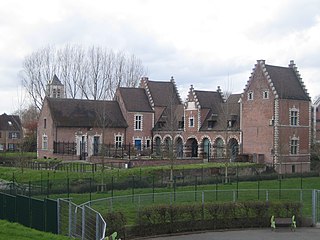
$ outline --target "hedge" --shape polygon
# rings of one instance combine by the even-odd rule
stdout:
[[[125,235],[130,236],[149,236],[163,234],[168,234],[182,232],[208,230],[238,228],[265,227],[269,227],[270,223],[270,217],[273,215],[277,217],[290,217],[295,214],[299,225],[301,218],[301,212],[302,204],[299,202],[248,202],[209,203],[201,204],[167,205],[158,205],[148,206],[140,210],[138,214],[135,226],[127,227]]]

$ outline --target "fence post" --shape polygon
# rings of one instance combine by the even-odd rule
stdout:
[[[129,142],[129,152],[128,150],[129,156],[129,161],[131,158],[131,147]]]
[[[317,215],[317,208],[316,203],[317,205],[317,190],[314,189],[312,192],[312,225],[315,226],[317,221],[316,217]]]
[[[71,201],[72,200],[68,199],[68,204],[69,210],[68,208],[69,213],[68,224],[69,232],[68,230],[69,234],[69,237],[72,237],[72,208]]]
[[[111,197],[113,197],[114,193],[113,194],[114,186],[114,178],[112,175],[111,180]]]
[[[132,202],[134,202],[134,193],[135,183],[134,185],[135,181],[134,183],[135,178],[134,180],[134,174],[132,177]]]
[[[197,176],[195,176],[195,203],[197,200]]]
[[[70,185],[69,187],[70,182],[69,181],[69,177],[67,177],[67,195],[69,200],[70,196],[70,188],[69,190]]]
[[[281,199],[281,178],[279,178],[279,199]]]
[[[204,211],[205,197],[203,190],[202,193],[202,214],[201,212],[202,216],[201,215],[202,219],[203,221],[204,219]]]
[[[60,220],[60,199],[57,199],[57,233],[60,234],[61,234],[60,229],[60,223],[61,225]]]
[[[48,171],[47,185],[47,198],[49,198],[50,191],[49,186],[50,185],[49,180],[49,173]]]
[[[99,239],[100,234],[99,229],[100,231],[99,226],[99,216],[97,212],[96,215],[96,238],[95,236],[96,240],[100,240]]]
[[[216,175],[216,185],[215,183],[216,187],[216,190],[215,188],[216,191],[215,190],[216,193],[216,202],[218,199],[218,178]]]
[[[40,185],[40,190],[42,196],[43,193],[43,188],[42,177],[43,179],[42,175],[42,171],[41,170],[40,176],[40,180],[41,184]]]
[[[89,206],[91,206],[92,196],[92,178],[90,178],[89,183],[90,192],[89,199],[90,201]]]
[[[260,179],[258,179],[258,200],[260,200]]]
[[[153,204],[155,200],[155,178],[153,174],[152,184],[152,188],[153,200]]]
[[[86,239],[85,238],[85,207],[87,206],[83,205],[82,214],[82,240]]]
[[[174,203],[176,200],[176,178],[174,175],[173,191],[174,189]]]

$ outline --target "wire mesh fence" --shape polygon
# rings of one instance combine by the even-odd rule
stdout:
[[[93,209],[89,206],[85,205],[81,205],[79,206],[73,203],[69,200],[63,199],[58,199],[58,233],[62,235],[66,235],[70,237],[74,237],[83,240],[100,240],[105,238],[106,223],[100,213]]]
[[[132,195],[111,197],[90,201],[84,204],[93,208],[102,213],[116,211],[125,211],[129,222],[133,223],[140,209],[146,206],[151,205],[164,204],[171,205],[176,204],[199,203],[205,204],[211,202],[246,201],[276,201],[289,200],[303,203],[302,213],[304,217],[312,217],[312,190],[296,189],[240,189],[238,190],[214,190],[200,191],[166,192],[160,193],[138,194]]]

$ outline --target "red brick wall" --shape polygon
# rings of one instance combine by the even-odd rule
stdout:
[[[272,90],[269,85],[269,84],[262,71],[260,65],[257,65],[255,73],[248,89],[243,93],[242,104],[242,120],[243,142],[243,153],[250,154],[256,153],[259,154],[263,154],[266,162],[271,163],[273,162],[273,158],[271,152],[273,148],[274,132],[274,127],[270,123],[270,122],[274,116],[274,95]],[[263,99],[263,91],[269,91],[269,99]],[[253,100],[248,100],[248,94],[251,90],[253,93]]]
[[[53,123],[52,117],[48,107],[48,103],[45,99],[42,109],[38,122],[37,139],[37,152],[38,158],[43,158],[44,156],[51,157],[53,154],[53,142],[55,138],[55,127]],[[42,149],[42,138],[45,134],[48,138],[48,149]],[[44,119],[46,119],[46,127],[45,129],[44,123]]]
[[[310,136],[309,126],[310,114],[310,103],[306,101],[282,99],[276,100],[273,92],[267,79],[262,71],[261,67],[258,63],[247,88],[243,93],[242,102],[242,120],[243,142],[243,152],[247,154],[251,154],[255,153],[264,155],[265,162],[268,164],[274,164],[274,159],[273,154],[274,152],[279,154],[276,164],[282,164],[275,167],[280,171],[286,170],[288,172],[292,171],[292,164],[294,171],[302,170],[307,172],[309,168]],[[298,126],[290,126],[290,108],[298,108]],[[293,137],[299,138],[298,154],[294,155],[290,154],[290,142]],[[272,126],[269,121],[276,118],[277,112],[279,122]],[[267,90],[269,91],[269,99],[264,99],[262,93]],[[248,93],[253,92],[253,100],[248,100]],[[278,129],[278,139],[276,135],[276,129]],[[278,146],[274,146],[278,142]],[[285,169],[283,166],[287,166]]]
[[[320,105],[319,105],[313,110],[316,111],[316,140],[319,144],[320,140]]]

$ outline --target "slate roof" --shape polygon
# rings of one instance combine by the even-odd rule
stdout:
[[[57,74],[55,74],[51,82],[52,85],[63,85],[59,79],[56,75]]]
[[[287,99],[304,100],[309,101],[309,97],[305,90],[303,88],[300,81],[295,72],[293,68],[287,67],[282,67],[269,65],[265,65],[267,72],[269,75],[271,79],[278,94],[279,98],[283,99]]]
[[[223,98],[221,96],[219,92],[213,91],[202,91],[196,90],[194,91],[196,95],[200,105],[202,109],[212,109],[212,110],[214,113],[218,113],[219,111],[219,104],[223,102]]]
[[[241,94],[234,94],[230,95],[226,103],[219,92],[207,91],[202,91],[194,90],[195,93],[202,110],[207,110],[207,115],[203,120],[201,124],[200,131],[207,131],[209,130],[214,131],[224,130],[228,129],[231,130],[235,130],[239,129],[240,125],[239,120],[240,122],[240,105],[238,102],[240,98]],[[232,120],[233,124],[231,128],[227,128],[227,124],[228,120]],[[213,127],[209,129],[208,121],[214,121]]]
[[[127,111],[132,112],[153,112],[153,110],[149,102],[145,89],[141,88],[130,88],[121,87],[119,90],[125,105]]]
[[[20,117],[16,115],[8,115],[4,113],[5,114],[0,115],[0,130],[3,131],[21,131],[22,129],[21,124]]]
[[[153,100],[155,106],[164,106],[182,104],[180,100],[179,96],[176,90],[174,83],[170,81],[164,82],[166,81],[150,81],[149,79],[148,83],[148,87]]]
[[[119,106],[118,102],[114,101],[83,100],[77,99],[47,98],[48,103],[53,119],[57,126],[64,127],[100,127],[104,126],[110,128],[125,128],[128,126],[123,116]],[[102,120],[104,116],[105,116],[105,120]]]

